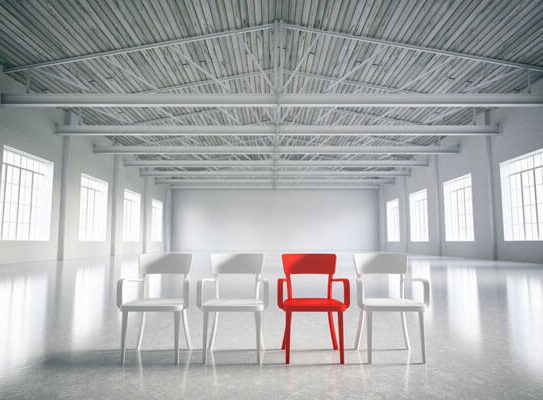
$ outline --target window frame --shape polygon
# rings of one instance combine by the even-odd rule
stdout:
[[[9,146],[4,145],[1,155],[0,196],[0,241],[9,242],[49,242],[51,238],[51,229],[54,171],[54,162]],[[15,207],[15,221],[6,221],[8,204],[6,200],[9,186],[15,186],[17,194],[10,192],[9,199],[15,198],[17,201],[9,201],[9,215],[13,207]],[[7,161],[7,153],[11,153],[16,157],[20,157],[18,165],[14,162]],[[4,232],[10,225],[14,228],[13,235]],[[14,174],[18,174],[17,181],[11,181]],[[22,195],[28,200],[28,204],[23,203]],[[27,231],[23,234],[19,234],[22,229]],[[24,165],[33,162],[32,167]],[[25,221],[19,220],[22,214]],[[27,185],[30,179],[30,186]],[[23,185],[23,180],[27,184]]]
[[[388,242],[392,243],[396,243],[401,241],[400,219],[399,210],[399,198],[388,200],[385,205],[386,213],[386,229],[387,233],[386,237]],[[392,221],[390,212],[396,213],[392,217],[394,218]],[[391,235],[392,232],[395,235]]]
[[[443,203],[445,239],[446,242],[475,242],[474,216],[473,207],[473,193],[472,174],[468,173],[460,176],[443,182],[442,186],[443,192]],[[458,188],[454,188],[455,183],[463,185]],[[463,182],[469,180],[469,185],[465,185]],[[462,230],[462,223],[464,224],[464,229]],[[456,232],[452,231],[456,226]],[[464,230],[464,237],[461,235]],[[454,193],[454,198],[450,195]],[[452,224],[456,220],[456,225]],[[463,216],[463,222],[460,221]],[[467,195],[469,192],[469,200]],[[452,213],[456,210],[456,214]]]
[[[83,242],[105,242],[107,239],[107,225],[108,203],[108,198],[109,186],[108,182],[81,172],[80,183],[79,223],[78,230],[78,241]],[[93,202],[92,207],[94,211],[98,207],[102,207],[102,210],[97,212],[92,213],[92,218],[93,224],[91,237],[86,235],[89,231],[87,218],[84,225],[85,226],[85,235],[82,236],[83,215],[82,211],[83,203],[83,198],[86,191],[86,211],[85,216],[88,218],[89,214],[89,192],[93,192]],[[99,190],[94,188],[89,185],[84,186],[83,180],[85,179],[100,186],[101,185],[104,190]],[[102,230],[96,236],[97,228],[97,227],[103,226]],[[96,227],[94,224],[97,215],[100,220],[96,221]],[[97,194],[99,194],[99,198],[97,200]]]
[[[156,199],[152,198],[151,201],[151,242],[163,242],[163,232],[164,222],[163,220],[164,216],[163,209],[164,211],[163,201]],[[155,210],[160,208],[160,218],[156,219]],[[156,221],[160,221],[160,228],[156,230]],[[160,237],[158,238],[154,235],[158,232]],[[161,207],[154,207],[159,204]]]
[[[141,194],[125,188],[124,190],[123,203],[123,242],[138,242],[142,240],[141,223]],[[137,232],[137,238],[135,234],[131,235],[129,232]],[[135,203],[128,208],[127,203]],[[128,196],[126,195],[134,197],[131,199],[126,197]],[[129,208],[130,215],[126,215]],[[137,207],[133,206],[137,204]],[[133,219],[137,217],[137,220]]]
[[[427,189],[425,188],[409,194],[409,215],[410,229],[409,236],[411,242],[429,242],[428,212],[428,198]],[[414,222],[418,223],[414,224]]]
[[[502,216],[503,238],[504,242],[512,243],[533,242],[539,242],[543,241],[543,148],[500,162],[501,199],[502,203]],[[535,222],[531,223],[526,223],[526,215],[529,207],[533,208],[529,213],[535,217]],[[534,225],[535,229],[535,237],[527,235],[527,225]],[[533,197],[533,204],[526,204],[525,199],[526,196]],[[523,222],[515,224],[515,210],[521,214],[516,216]],[[517,228],[521,228],[522,232],[521,238],[514,238],[518,232]],[[523,184],[525,180],[531,180],[532,186]],[[511,186],[517,186],[517,190],[512,190]],[[516,207],[512,206],[515,201],[518,205]],[[512,178],[517,178],[516,182],[512,182]]]

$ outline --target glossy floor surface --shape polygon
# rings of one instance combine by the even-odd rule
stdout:
[[[409,275],[430,279],[432,286],[432,304],[426,315],[427,364],[421,365],[416,315],[407,316],[412,345],[411,352],[404,349],[399,315],[378,314],[374,318],[374,364],[367,366],[364,341],[360,353],[352,350],[358,318],[352,257],[340,254],[337,277],[350,277],[352,306],[345,314],[346,365],[339,365],[338,351],[332,351],[326,316],[321,313],[295,314],[293,319],[291,365],[284,366],[284,353],[279,350],[284,324],[284,313],[276,307],[276,280],[280,275],[279,255],[267,254],[265,260],[265,277],[270,280],[270,306],[264,313],[263,322],[265,350],[262,366],[256,365],[254,319],[249,313],[220,315],[216,346],[207,366],[201,365],[202,315],[195,305],[196,280],[210,275],[208,254],[197,254],[194,259],[189,320],[194,350],[181,350],[180,365],[173,366],[173,318],[170,314],[149,315],[141,353],[129,350],[125,367],[119,365],[120,315],[115,305],[116,283],[119,277],[137,277],[137,257],[128,257],[0,266],[0,399],[117,399],[121,398],[140,399],[190,398],[207,399],[332,399],[336,398],[395,399],[401,398],[480,399],[543,399],[543,265],[422,257],[411,257]],[[397,280],[377,280],[368,284],[368,295],[383,296],[397,291]],[[294,284],[295,295],[317,295],[324,283],[308,278]],[[165,278],[153,282],[152,295],[174,295],[177,282]],[[128,348],[134,349],[140,317],[134,315],[129,318]],[[421,296],[420,290],[409,290],[406,295]],[[342,297],[339,286],[334,296]]]

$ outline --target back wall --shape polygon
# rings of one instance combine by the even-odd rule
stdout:
[[[173,190],[172,201],[172,251],[314,251],[379,250],[378,200],[376,190]]]

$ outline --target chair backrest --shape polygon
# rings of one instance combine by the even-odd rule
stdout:
[[[263,254],[249,253],[222,253],[220,254],[211,254],[211,266],[213,274],[217,275],[220,274],[248,274],[261,275],[263,264]]]
[[[168,253],[166,254],[145,254],[139,256],[139,262],[140,274],[144,276],[151,274],[189,274],[191,266],[192,254],[180,253]]]
[[[332,275],[335,273],[337,256],[334,254],[283,254],[282,258],[285,275],[296,274],[325,274]]]
[[[405,274],[407,270],[407,255],[400,253],[366,253],[362,254],[354,254],[354,260],[357,276],[359,277],[363,274]]]
[[[328,274],[327,298],[331,298],[332,294],[332,281],[335,271],[337,258],[336,254],[310,254],[300,253],[298,254],[283,254],[282,256],[283,266],[287,281],[287,290],[289,299],[293,298],[292,287],[291,274]]]

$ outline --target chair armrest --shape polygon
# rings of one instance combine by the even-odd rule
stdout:
[[[265,309],[268,305],[269,303],[269,283],[267,279],[259,279],[258,282],[262,284],[263,288],[263,298]]]
[[[117,297],[116,301],[117,303],[117,307],[120,308],[123,303],[123,291],[124,283],[127,282],[134,282],[142,284],[144,281],[144,279],[119,279],[118,283],[117,284]]]
[[[286,279],[282,278],[280,279],[278,279],[277,290],[278,291],[277,300],[278,307],[281,309],[283,309],[283,286],[287,281]]]
[[[360,278],[356,280],[357,288],[357,301],[359,308],[362,308],[364,303],[365,294],[364,293],[364,287],[362,279],[361,280]]]
[[[413,282],[417,282],[422,283],[424,291],[424,303],[427,308],[430,304],[430,284],[428,280],[427,279],[419,278],[411,278],[410,281]]]
[[[332,282],[341,282],[343,283],[344,291],[344,300],[343,302],[346,306],[348,308],[350,304],[350,284],[348,279],[332,279]]]
[[[216,284],[217,286],[217,280],[214,278],[206,278],[198,281],[197,290],[197,307],[201,309],[202,308],[204,291],[203,289],[206,282],[213,282],[215,286]]]
[[[186,309],[189,305],[190,297],[190,282],[188,278],[189,277],[185,277],[183,283],[183,300],[184,306]]]

